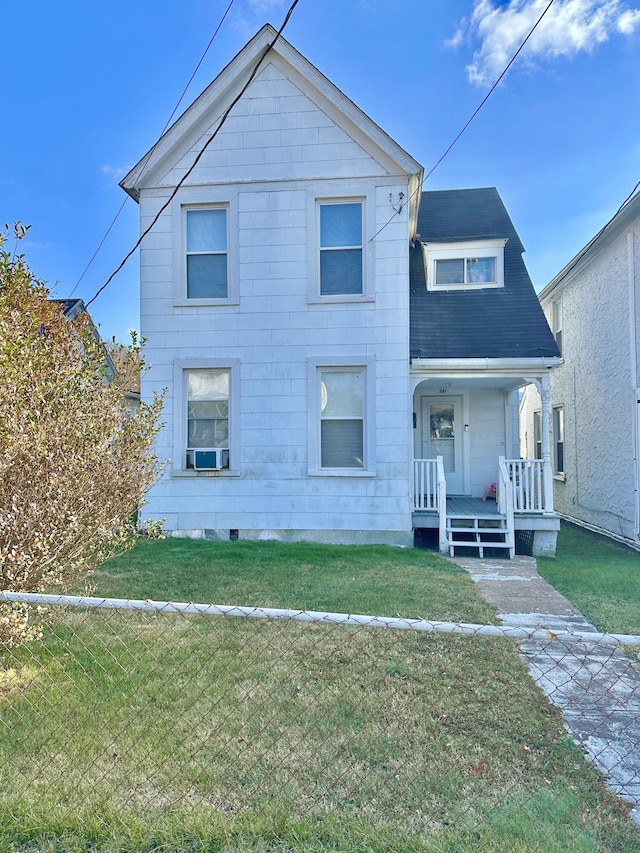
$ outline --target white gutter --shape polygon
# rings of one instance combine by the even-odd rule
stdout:
[[[458,373],[467,376],[477,373],[481,375],[488,371],[505,375],[519,375],[549,370],[558,366],[560,359],[556,357],[542,357],[538,358],[446,358],[442,359],[430,358],[411,358],[411,371],[438,373],[450,375]]]

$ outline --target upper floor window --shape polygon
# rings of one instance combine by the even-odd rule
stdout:
[[[507,239],[485,240],[452,244],[448,243],[424,243],[423,247],[426,253],[427,287],[431,290],[477,289],[504,287],[504,247]]]
[[[320,296],[347,295],[360,295],[364,293],[363,234],[363,201],[342,201],[321,202],[318,206],[319,214]]]
[[[226,299],[228,295],[228,256],[227,207],[211,207],[189,208],[185,209],[186,245],[186,295],[188,299]]]
[[[552,302],[552,330],[561,356],[563,351],[562,347],[563,329],[563,313],[562,298]]]

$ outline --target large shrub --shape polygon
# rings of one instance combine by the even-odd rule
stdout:
[[[34,278],[23,256],[7,251],[6,233],[0,236],[0,589],[31,592],[64,588],[103,561],[131,546],[136,536],[134,517],[144,495],[159,475],[160,465],[152,450],[162,404],[160,397],[131,414],[121,383],[113,375],[105,350],[86,312],[69,322],[60,304],[50,300],[46,285]],[[0,605],[0,641],[11,646],[38,633],[25,606]],[[127,371],[141,370],[139,352],[133,348],[119,352],[119,364]],[[27,230],[18,224],[14,227],[17,242]]]

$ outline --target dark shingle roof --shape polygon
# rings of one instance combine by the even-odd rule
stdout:
[[[452,242],[477,239],[508,238],[504,251],[504,287],[481,290],[427,291],[423,251],[419,245],[410,250],[411,327],[410,346],[412,358],[530,358],[559,356],[558,349],[540,305],[522,257],[523,247],[496,188],[471,189],[423,192],[418,220],[418,231],[423,242]]]

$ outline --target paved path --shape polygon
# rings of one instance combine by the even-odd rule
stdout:
[[[528,640],[520,644],[520,650],[534,680],[555,706],[561,709],[567,730],[603,773],[608,787],[631,804],[631,817],[640,828],[640,664],[610,644],[589,642],[588,635],[598,631],[573,605],[538,574],[535,558],[518,556],[512,560],[454,557],[453,561],[468,571],[482,596],[497,609],[502,624],[515,627],[544,628],[552,632],[570,632],[580,636],[550,640]]]

